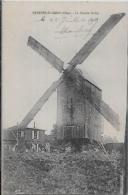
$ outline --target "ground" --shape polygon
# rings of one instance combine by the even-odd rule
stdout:
[[[41,152],[37,153],[33,152],[25,152],[21,153],[10,151],[4,152],[2,181],[3,179],[3,195],[18,194],[67,194],[82,194],[86,195],[91,194],[119,194],[120,188],[120,177],[122,168],[121,165],[121,153],[114,151],[107,155],[100,151],[90,151],[73,153],[69,152],[51,152],[53,153]]]

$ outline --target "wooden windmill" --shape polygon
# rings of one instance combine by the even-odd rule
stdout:
[[[60,78],[52,84],[40,98],[32,108],[27,114],[19,125],[19,128],[25,128],[32,121],[35,116],[41,109],[48,99],[57,88],[58,92],[66,82],[70,80],[70,83],[75,83],[75,86],[79,87],[83,86],[83,82],[83,78],[80,72],[76,69],[75,69],[77,65],[82,64],[86,58],[90,55],[97,46],[107,35],[113,28],[122,18],[125,14],[123,13],[118,13],[120,14],[115,14],[110,16],[108,20],[103,24],[91,38],[87,43],[86,42],[77,54],[76,52],[76,54],[67,65],[67,68],[64,68],[64,62],[51,52],[45,47],[32,37],[30,36],[28,39],[28,46],[29,46],[39,54],[45,58],[50,64],[60,72]],[[91,106],[92,107],[110,123],[115,129],[119,130],[119,120],[118,116],[102,99],[101,95],[97,96],[98,95],[94,95],[94,98],[91,98],[89,93],[86,91],[86,84],[84,84],[85,86],[80,90],[83,95],[82,97],[84,97]],[[74,99],[70,98],[70,99],[65,101],[67,101],[67,107],[69,107],[71,120],[72,120],[74,109]],[[59,138],[64,138],[64,133],[61,128],[58,131],[59,134]],[[77,135],[84,137],[85,135],[85,131],[81,129],[81,133],[77,133]],[[76,125],[74,125],[72,121],[69,121],[72,123],[68,126],[72,126],[76,127],[76,131],[80,131],[78,130]],[[100,91],[99,89],[96,91]],[[79,85],[77,84],[80,83]]]

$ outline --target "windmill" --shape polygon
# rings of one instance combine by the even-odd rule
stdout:
[[[84,44],[80,51],[76,53],[76,54],[66,66],[68,68],[64,68],[65,66],[64,62],[49,50],[36,40],[33,37],[29,36],[28,41],[28,46],[29,46],[40,55],[46,59],[52,66],[60,72],[60,78],[52,84],[40,98],[32,108],[27,114],[21,122],[18,127],[19,129],[26,128],[27,126],[41,109],[48,99],[57,88],[58,90],[60,86],[68,79],[75,82],[77,86],[77,80],[74,75],[76,75],[81,79],[80,71],[76,70],[76,66],[82,64],[84,61],[93,51],[107,35],[113,28],[122,18],[125,14],[123,13],[118,13],[120,14],[115,14],[111,15],[108,19],[97,31],[91,38],[88,42]],[[90,99],[88,93],[84,93],[82,89],[82,92],[85,96],[85,97],[91,106],[111,124],[115,129],[119,130],[119,118],[117,114],[101,99],[103,98],[95,97],[95,102],[91,97]],[[73,101],[74,100],[70,99],[69,107],[70,111],[70,116],[72,119],[73,111]]]

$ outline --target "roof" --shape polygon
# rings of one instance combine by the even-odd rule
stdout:
[[[30,130],[34,130],[43,131],[47,131],[43,129],[31,128],[32,127],[28,128],[29,127],[22,129],[24,130],[29,129]]]
[[[18,129],[18,126],[13,126],[6,129],[7,130],[9,131],[14,130],[36,130],[41,131],[45,131],[47,130],[35,128],[27,127],[22,129]]]
[[[16,138],[12,131],[6,130],[3,131],[3,136],[4,140],[16,141]]]
[[[21,129],[22,130],[30,129],[30,130],[47,131],[43,129],[37,129],[37,128],[33,128],[33,127],[26,127],[26,128]],[[5,130],[18,130],[18,126],[13,126],[6,129]],[[20,130],[20,129],[19,130]]]
[[[79,73],[83,79],[84,79],[93,85],[100,90],[101,90],[96,83],[89,75],[85,70],[79,68],[75,68],[74,72],[77,73]]]
[[[81,69],[76,69],[82,74],[80,75],[84,77],[84,79],[88,80],[88,81],[96,86],[97,86],[96,82],[90,77],[88,73],[84,70],[81,71]]]

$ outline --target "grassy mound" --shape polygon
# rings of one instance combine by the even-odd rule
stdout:
[[[3,167],[3,190],[4,194],[16,194],[20,193],[29,194],[91,194],[116,194],[119,192],[120,180],[121,167],[120,162],[121,157],[119,153],[114,152],[106,156],[100,151],[90,151],[83,153],[45,153],[47,152],[39,153],[35,153],[27,152],[25,153],[7,152],[4,154]]]

